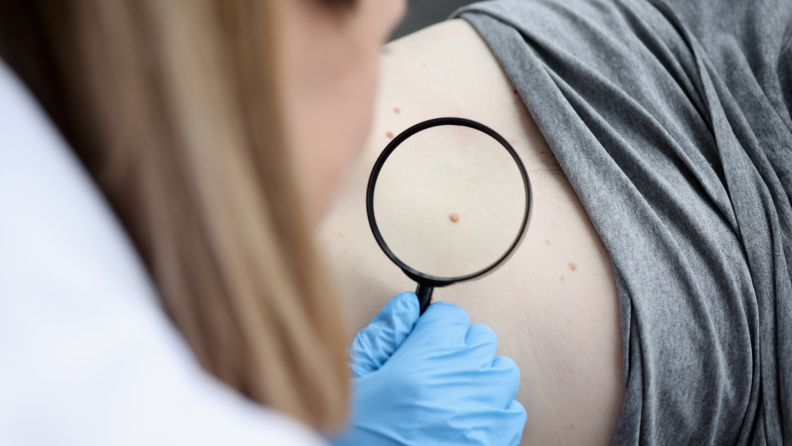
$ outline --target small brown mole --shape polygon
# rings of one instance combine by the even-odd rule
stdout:
[[[385,136],[390,139],[392,139],[394,138],[394,134],[392,132],[388,131],[386,131]]]
[[[548,246],[552,245],[551,244],[551,242],[547,239],[545,239],[545,244]]]
[[[460,221],[460,216],[458,213],[454,212],[449,215],[449,219],[453,222],[455,223]]]
[[[563,282],[565,281],[565,279],[563,275],[560,276],[560,281]]]
[[[393,113],[399,114],[401,112],[400,108],[396,107],[394,107],[393,111],[395,112]]]
[[[576,271],[577,269],[576,264],[574,263],[569,263],[568,265],[570,270],[572,271]]]

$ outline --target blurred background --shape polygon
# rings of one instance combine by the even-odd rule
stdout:
[[[460,7],[475,2],[472,0],[409,0],[407,13],[404,19],[391,36],[390,40],[394,40],[436,23],[445,20],[455,10]]]

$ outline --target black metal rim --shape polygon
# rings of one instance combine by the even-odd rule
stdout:
[[[366,197],[366,208],[369,224],[376,241],[385,254],[413,280],[419,283],[434,287],[442,287],[458,282],[480,278],[492,272],[512,256],[524,238],[530,220],[532,205],[532,190],[527,172],[519,156],[512,146],[498,133],[481,123],[464,118],[444,117],[421,122],[407,129],[398,135],[387,145],[378,158],[374,165],[368,181]],[[469,127],[485,133],[500,143],[511,155],[518,167],[522,178],[525,190],[526,204],[522,223],[518,235],[504,254],[494,262],[485,268],[472,274],[448,278],[425,274],[412,268],[400,260],[390,249],[379,231],[374,213],[374,192],[377,179],[386,160],[396,148],[409,137],[423,130],[444,125],[452,125]]]

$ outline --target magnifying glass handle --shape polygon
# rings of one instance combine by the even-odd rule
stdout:
[[[434,287],[430,286],[427,286],[419,283],[416,292],[419,301],[420,315],[422,315],[426,310],[431,302],[432,295]]]

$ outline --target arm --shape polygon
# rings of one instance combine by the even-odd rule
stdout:
[[[360,162],[351,171],[320,232],[321,243],[339,285],[351,333],[363,328],[392,295],[415,286],[380,250],[371,235],[365,215],[365,186],[370,169],[389,137],[422,120],[443,116],[458,116],[477,120],[495,129],[510,141],[526,164],[534,189],[535,207],[529,232],[515,256],[497,272],[478,281],[436,290],[434,299],[457,303],[469,313],[472,321],[488,324],[499,335],[499,354],[513,358],[521,369],[519,400],[529,413],[522,444],[609,444],[623,401],[622,352],[618,304],[609,256],[538,128],[485,44],[466,22],[454,19],[389,44],[384,55],[379,97],[372,134]]]

